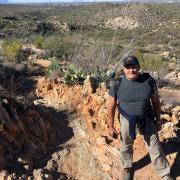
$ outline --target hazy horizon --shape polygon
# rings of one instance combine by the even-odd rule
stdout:
[[[14,4],[19,3],[27,4],[30,3],[69,3],[73,2],[71,3],[80,2],[127,2],[125,1],[129,2],[127,1],[132,2],[137,2],[138,0],[0,0],[0,3],[11,3],[9,4],[14,3]],[[156,0],[158,1],[154,0],[140,0],[138,1],[140,2],[144,2],[146,3],[151,2],[180,2],[180,0]]]
[[[54,3],[59,2],[65,2],[63,3],[70,2],[106,2],[104,1],[109,2],[115,2],[113,1],[121,2],[125,0],[8,0],[9,3],[36,3],[41,2],[41,3],[45,2],[44,3],[48,2],[52,3],[50,2]],[[1,0],[0,1],[1,3]]]

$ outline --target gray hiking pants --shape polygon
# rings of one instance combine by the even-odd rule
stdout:
[[[160,145],[160,144],[156,130],[155,124],[153,119],[147,117],[146,120],[146,127],[144,131],[144,135],[143,135],[146,146],[148,149],[152,163],[158,175],[164,179],[170,174],[170,167],[168,162],[167,161],[163,151]],[[131,138],[129,134],[129,123],[127,119],[124,116],[120,115],[121,133],[120,139],[121,139],[120,157],[121,159],[123,168],[130,168],[132,167],[133,155],[133,142],[134,142]]]

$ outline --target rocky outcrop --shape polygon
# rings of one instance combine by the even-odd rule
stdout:
[[[180,72],[174,71],[171,72],[167,74],[163,77],[163,80],[165,80],[172,84],[174,84],[175,87],[180,87]]]
[[[139,26],[139,23],[133,19],[128,17],[129,16],[124,16],[126,17],[119,17],[112,19],[108,19],[106,23],[105,22],[105,27],[113,29],[121,28],[126,29],[133,29]]]
[[[172,141],[180,143],[180,135],[179,137],[180,131],[180,106],[177,105],[175,106],[171,104],[163,104],[161,110],[162,108],[161,120],[162,128],[160,132],[159,133],[161,141]]]
[[[120,28],[127,29],[132,29],[136,28],[140,26],[145,26],[145,27],[156,24],[160,24],[163,18],[164,18],[160,9],[155,8],[151,5],[144,4],[138,3],[131,3],[133,4],[129,4],[121,9],[120,13],[118,12],[117,11],[118,16],[114,18],[109,19],[104,23],[105,25],[103,26],[114,29]]]
[[[4,94],[1,94],[0,97],[1,101],[0,102],[0,140],[1,138],[0,147],[0,170],[7,169],[14,170],[18,168],[20,173],[29,173],[33,170],[34,166],[38,160],[37,154],[39,157],[46,153],[47,149],[49,145],[53,144],[53,140],[54,134],[51,128],[51,123],[50,119],[46,113],[41,109],[33,105],[25,107],[23,104],[17,102]],[[9,173],[5,171],[2,171],[0,177],[6,179]]]
[[[96,127],[100,126],[104,131],[107,127],[107,107],[106,102],[108,94],[106,89],[102,85],[97,88],[96,82],[92,83],[90,78],[85,79],[84,87],[80,86],[80,85],[68,87],[67,86],[62,84],[58,84],[58,83],[54,85],[49,81],[48,81],[44,78],[43,78],[38,82],[37,86],[37,90],[36,92],[38,96],[44,97],[48,99],[54,98],[57,99],[61,99],[62,102],[66,104],[71,104],[71,107],[73,107],[76,109],[81,111],[86,120],[92,124],[92,127]],[[160,92],[161,97],[162,109],[162,119],[164,119],[171,122],[175,125],[179,123],[180,116],[180,112],[178,104],[170,104],[168,107],[167,98],[162,89]],[[118,120],[117,123],[117,128],[118,126]],[[177,100],[178,99],[174,97],[174,99],[176,99]],[[177,95],[178,97],[178,93],[177,91]],[[174,102],[168,101],[172,103]],[[164,97],[165,101],[163,99]]]
[[[87,78],[85,81],[84,86],[78,85],[68,87],[67,85],[61,84],[58,83],[54,84],[44,78],[43,78],[38,81],[36,93],[38,97],[44,97],[47,99],[60,99],[62,103],[63,103],[72,108],[76,109],[76,111],[79,111],[81,115],[85,118],[92,128],[96,129],[96,127],[100,126],[102,130],[106,130],[107,128],[107,110],[106,101],[108,94],[105,88],[102,86],[97,87],[96,80],[96,79],[91,78]]]

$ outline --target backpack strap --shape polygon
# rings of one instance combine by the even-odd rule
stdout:
[[[119,89],[121,83],[121,79],[122,77],[120,75],[119,79],[114,81],[114,86],[115,98],[117,101],[117,93]]]
[[[147,75],[147,80],[146,81],[151,88],[153,93],[155,93],[156,90],[157,92],[157,89],[156,82],[153,77],[151,77],[149,73],[145,73],[146,77]]]

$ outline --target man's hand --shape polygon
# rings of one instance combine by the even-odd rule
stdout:
[[[109,127],[108,130],[110,136],[116,139],[117,139],[118,135],[118,134],[114,127]]]

